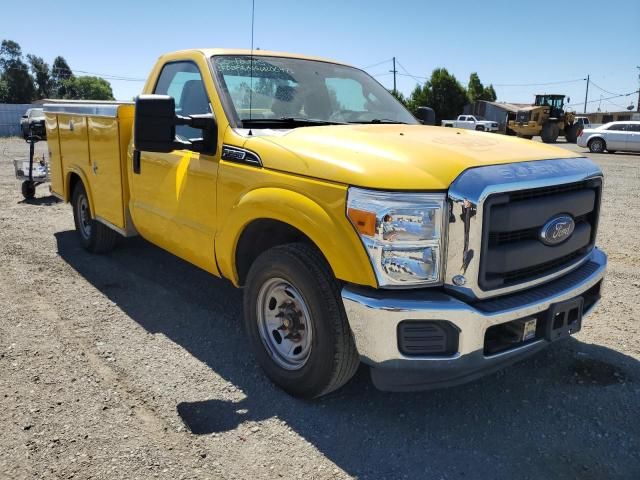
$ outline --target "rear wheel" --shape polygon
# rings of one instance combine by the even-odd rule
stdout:
[[[80,181],[76,186],[73,193],[72,200],[75,227],[79,237],[80,241],[84,248],[93,253],[105,253],[111,251],[115,246],[119,234],[105,225],[97,221],[92,217],[87,193],[83,184]]]
[[[601,153],[605,150],[606,146],[606,145],[603,139],[599,138],[594,138],[589,141],[588,146],[590,152],[595,153]]]
[[[559,126],[555,123],[551,122],[544,124],[541,132],[541,138],[544,143],[554,143],[557,139],[559,135]]]
[[[579,132],[579,125],[577,124],[573,124],[565,126],[565,138],[568,143],[576,143]]]
[[[359,365],[359,358],[342,304],[339,285],[325,260],[316,249],[306,244],[292,243],[271,249],[259,256],[250,268],[244,295],[244,314],[245,328],[258,362],[271,380],[291,395],[307,398],[314,398],[328,393],[342,386],[353,376]]]
[[[24,180],[21,186],[21,192],[24,198],[24,199],[29,200],[33,199],[35,196],[36,188],[34,183],[28,180]]]

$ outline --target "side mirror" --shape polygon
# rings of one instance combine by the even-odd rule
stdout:
[[[217,125],[213,116],[209,114],[186,116],[175,115],[175,101],[173,97],[166,95],[157,95],[141,95],[136,98],[134,125],[134,145],[136,150],[165,153],[178,149],[188,149],[209,154],[214,154],[217,147]],[[203,130],[202,138],[194,139],[190,141],[176,139],[176,125],[187,125],[193,128]]]
[[[435,112],[432,108],[428,107],[418,107],[416,114],[416,118],[424,125],[435,125]]]

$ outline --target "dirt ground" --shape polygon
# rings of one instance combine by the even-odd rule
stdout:
[[[225,281],[216,279],[138,238],[125,240],[111,255],[93,256],[81,249],[74,233],[71,209],[48,196],[48,186],[39,187],[35,201],[23,202],[10,160],[27,154],[26,144],[18,139],[0,139],[0,448],[0,479],[72,479],[205,479],[340,478],[383,479],[640,479],[640,164],[640,155],[622,154],[592,156],[604,168],[606,183],[598,242],[610,259],[604,299],[576,337],[554,344],[535,357],[467,385],[434,392],[395,394],[378,392],[371,385],[366,368],[362,368],[350,384],[330,396],[311,403],[292,399],[272,385],[255,365],[240,327],[241,294]]]

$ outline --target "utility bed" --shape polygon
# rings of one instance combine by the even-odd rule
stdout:
[[[73,191],[73,182],[80,178],[87,186],[89,178],[92,186],[90,203],[94,218],[125,234],[128,229],[127,212],[129,193],[126,169],[127,149],[131,135],[134,110],[134,103],[112,102],[69,101],[64,103],[48,103],[44,104],[50,159],[52,193],[68,202]]]

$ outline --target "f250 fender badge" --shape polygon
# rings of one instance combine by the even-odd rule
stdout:
[[[572,234],[575,228],[575,223],[573,218],[569,215],[563,214],[564,215],[559,215],[552,218],[543,226],[540,232],[540,239],[545,245],[553,246],[561,243],[568,239]]]

